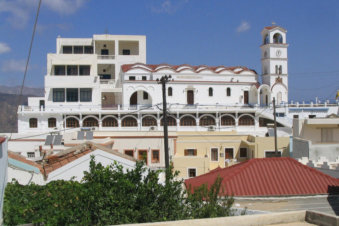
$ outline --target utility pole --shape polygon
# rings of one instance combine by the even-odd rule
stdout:
[[[166,176],[166,183],[168,179],[167,171],[169,168],[169,159],[168,140],[168,130],[167,111],[166,92],[166,83],[168,83],[171,79],[172,78],[171,75],[164,75],[166,76],[162,76],[160,80],[158,78],[157,80],[158,84],[161,84],[162,86],[163,105],[163,119],[164,137],[164,144],[165,158]]]
[[[274,123],[274,128],[275,144],[275,156],[278,157],[279,157],[278,155],[277,140],[277,129],[276,114],[276,110],[275,101],[275,97],[273,97],[273,107]]]

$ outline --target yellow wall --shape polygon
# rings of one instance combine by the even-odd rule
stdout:
[[[266,150],[270,151],[274,151],[274,137],[255,137],[247,135],[240,135],[235,132],[178,132],[177,131],[176,152],[172,160],[173,161],[174,169],[180,171],[179,177],[184,178],[188,178],[188,168],[197,168],[197,176],[208,172],[218,167],[225,167],[254,158],[264,158]],[[288,148],[289,144],[289,137],[280,137],[278,140],[278,149],[283,151],[283,156],[289,156],[289,152]],[[225,160],[225,148],[233,148],[235,163],[231,160]],[[211,148],[218,148],[218,161],[211,161]],[[197,149],[197,156],[185,156],[184,149]],[[240,148],[247,148],[247,158],[240,158]]]

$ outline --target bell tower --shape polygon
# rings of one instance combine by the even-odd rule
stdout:
[[[262,83],[268,85],[271,89],[271,98],[275,97],[277,105],[283,102],[288,102],[288,62],[287,51],[288,45],[286,42],[286,35],[287,31],[283,28],[272,23],[272,26],[265,27],[261,32],[262,38],[261,52],[262,72]]]

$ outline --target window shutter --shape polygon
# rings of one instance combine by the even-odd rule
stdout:
[[[188,150],[186,148],[184,151],[184,155],[187,156],[188,154]]]
[[[197,156],[197,149],[194,149],[194,156]]]

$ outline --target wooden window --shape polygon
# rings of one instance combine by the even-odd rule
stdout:
[[[127,117],[123,119],[121,123],[122,123],[122,127],[135,127],[139,126],[137,124],[137,120],[135,118],[129,117]]]
[[[168,96],[172,96],[174,94],[172,93],[173,91],[172,87],[168,87]]]
[[[159,163],[160,161],[160,150],[152,150],[152,163]]]
[[[213,96],[213,89],[214,88],[210,87],[208,93],[209,91],[209,96]]]
[[[56,118],[49,118],[48,121],[48,128],[55,128],[56,126]]]
[[[240,148],[240,158],[247,158],[247,148]]]
[[[183,117],[180,121],[180,125],[183,126],[194,126],[196,125],[196,121],[193,117],[187,116]]]
[[[138,150],[138,160],[145,161],[147,165],[148,163],[147,150]]]
[[[125,155],[127,155],[133,157],[134,157],[134,150],[124,150]]]
[[[203,116],[200,120],[200,126],[206,126],[215,125],[215,121],[214,118],[213,118],[210,116]]]
[[[221,119],[221,125],[224,126],[234,126],[235,124],[235,119],[233,117],[226,115],[227,116],[223,116]]]
[[[333,128],[321,128],[321,142],[334,142],[333,135]]]
[[[254,125],[254,120],[251,116],[247,115],[243,115],[245,116],[241,116],[239,119],[239,125],[242,126],[249,126]]]
[[[231,96],[231,88],[228,87],[226,91],[226,95],[229,96]]]
[[[83,127],[96,127],[100,126],[98,124],[98,120],[92,117],[88,117],[90,118],[85,118],[87,119],[83,120]]]
[[[105,127],[118,127],[118,123],[116,119],[112,117],[107,117],[109,118],[105,118],[102,122],[102,126]]]
[[[234,157],[234,152],[233,148],[225,148],[225,159],[233,159]]]
[[[66,127],[69,128],[75,128],[79,127],[79,121],[77,119],[73,118],[69,118],[67,119],[66,120]]]
[[[176,126],[177,125],[176,120],[174,117],[167,116],[167,125],[170,126]],[[162,118],[160,123],[161,125],[162,127],[163,125],[163,118]]]
[[[143,118],[142,121],[142,126],[148,127],[151,126],[157,126],[157,122],[156,119],[150,116],[147,116]]]
[[[37,128],[38,126],[38,122],[37,118],[30,118],[29,121],[29,128]]]
[[[184,151],[184,155],[187,156],[197,156],[197,149],[185,149]]]
[[[219,153],[218,148],[211,148],[211,161],[218,161],[219,160],[218,157],[218,151]]]
[[[144,100],[148,100],[148,96],[149,96],[147,92],[143,92],[143,98]]]
[[[188,168],[188,176],[189,178],[196,177],[196,168]]]

